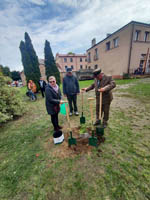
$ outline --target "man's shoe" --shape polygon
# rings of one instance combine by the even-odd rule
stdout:
[[[100,121],[98,119],[94,124],[94,126],[101,124],[100,123]]]
[[[75,115],[78,116],[80,114],[77,112],[75,112]]]
[[[71,112],[70,111],[69,116],[72,116],[74,114]]]
[[[106,123],[108,122],[103,122],[103,128],[106,128],[108,124]]]

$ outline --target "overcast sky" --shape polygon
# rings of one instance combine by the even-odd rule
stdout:
[[[91,47],[91,40],[96,37],[96,42],[98,42],[105,38],[107,33],[112,33],[133,20],[145,23],[150,23],[150,0],[73,0],[0,0],[0,63],[4,66],[9,66],[11,71],[14,70],[21,71],[23,68],[21,61],[21,56],[19,48],[20,41],[24,39],[24,32],[28,32],[35,50],[39,58],[44,58],[44,44],[46,39],[50,42],[54,57],[57,52],[62,53],[74,52],[75,53],[85,53],[87,49]]]

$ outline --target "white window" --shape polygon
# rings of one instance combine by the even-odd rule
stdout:
[[[140,30],[136,30],[135,33],[135,41],[138,41],[139,39],[140,33],[141,31]]]
[[[146,31],[144,36],[144,40],[145,42],[148,41],[149,37],[149,34],[150,32]]]
[[[114,47],[117,47],[118,45],[118,37],[113,40],[114,44]]]

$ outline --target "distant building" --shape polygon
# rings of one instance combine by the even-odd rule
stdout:
[[[67,54],[61,54],[57,53],[56,56],[56,63],[59,67],[60,72],[66,72],[66,68],[68,67],[73,69],[71,70],[74,72],[76,72],[83,69],[87,69],[87,58],[86,54],[75,54],[71,53]]]
[[[131,22],[121,28],[115,32],[111,34],[107,34],[106,38],[96,44],[96,42],[95,37],[92,41],[92,47],[87,50],[87,67],[93,69],[100,68],[102,69],[104,73],[111,75],[115,78],[122,78],[124,73],[125,74],[130,74],[134,73],[138,68],[143,69],[143,67],[145,60],[146,55],[148,51],[148,48],[150,48],[150,24],[147,24],[139,22],[131,21]],[[146,73],[150,73],[150,58],[148,54],[148,59],[146,68]]]

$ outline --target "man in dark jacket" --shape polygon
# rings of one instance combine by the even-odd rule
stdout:
[[[41,76],[40,79],[38,83],[39,83],[40,88],[42,95],[43,99],[44,97],[45,90],[46,84],[46,83]]]
[[[77,94],[79,94],[80,93],[78,80],[77,79],[74,75],[73,77],[72,70],[72,68],[67,68],[67,73],[63,80],[63,92],[65,97],[67,97],[69,103],[70,115],[71,117],[73,113],[73,109],[72,102],[74,106],[74,111],[75,115],[79,115],[77,105]]]
[[[116,85],[114,81],[111,76],[106,76],[103,72],[102,74],[101,69],[96,69],[93,73],[95,80],[95,81],[91,86],[87,88],[83,88],[82,90],[87,92],[95,88],[96,100],[96,121],[94,125],[98,125],[99,121],[99,116],[100,96],[100,92],[102,92],[102,113],[104,113],[103,122],[103,127],[105,128],[107,127],[107,123],[109,118],[109,115],[110,105],[113,98],[112,92],[111,90],[116,87]]]

